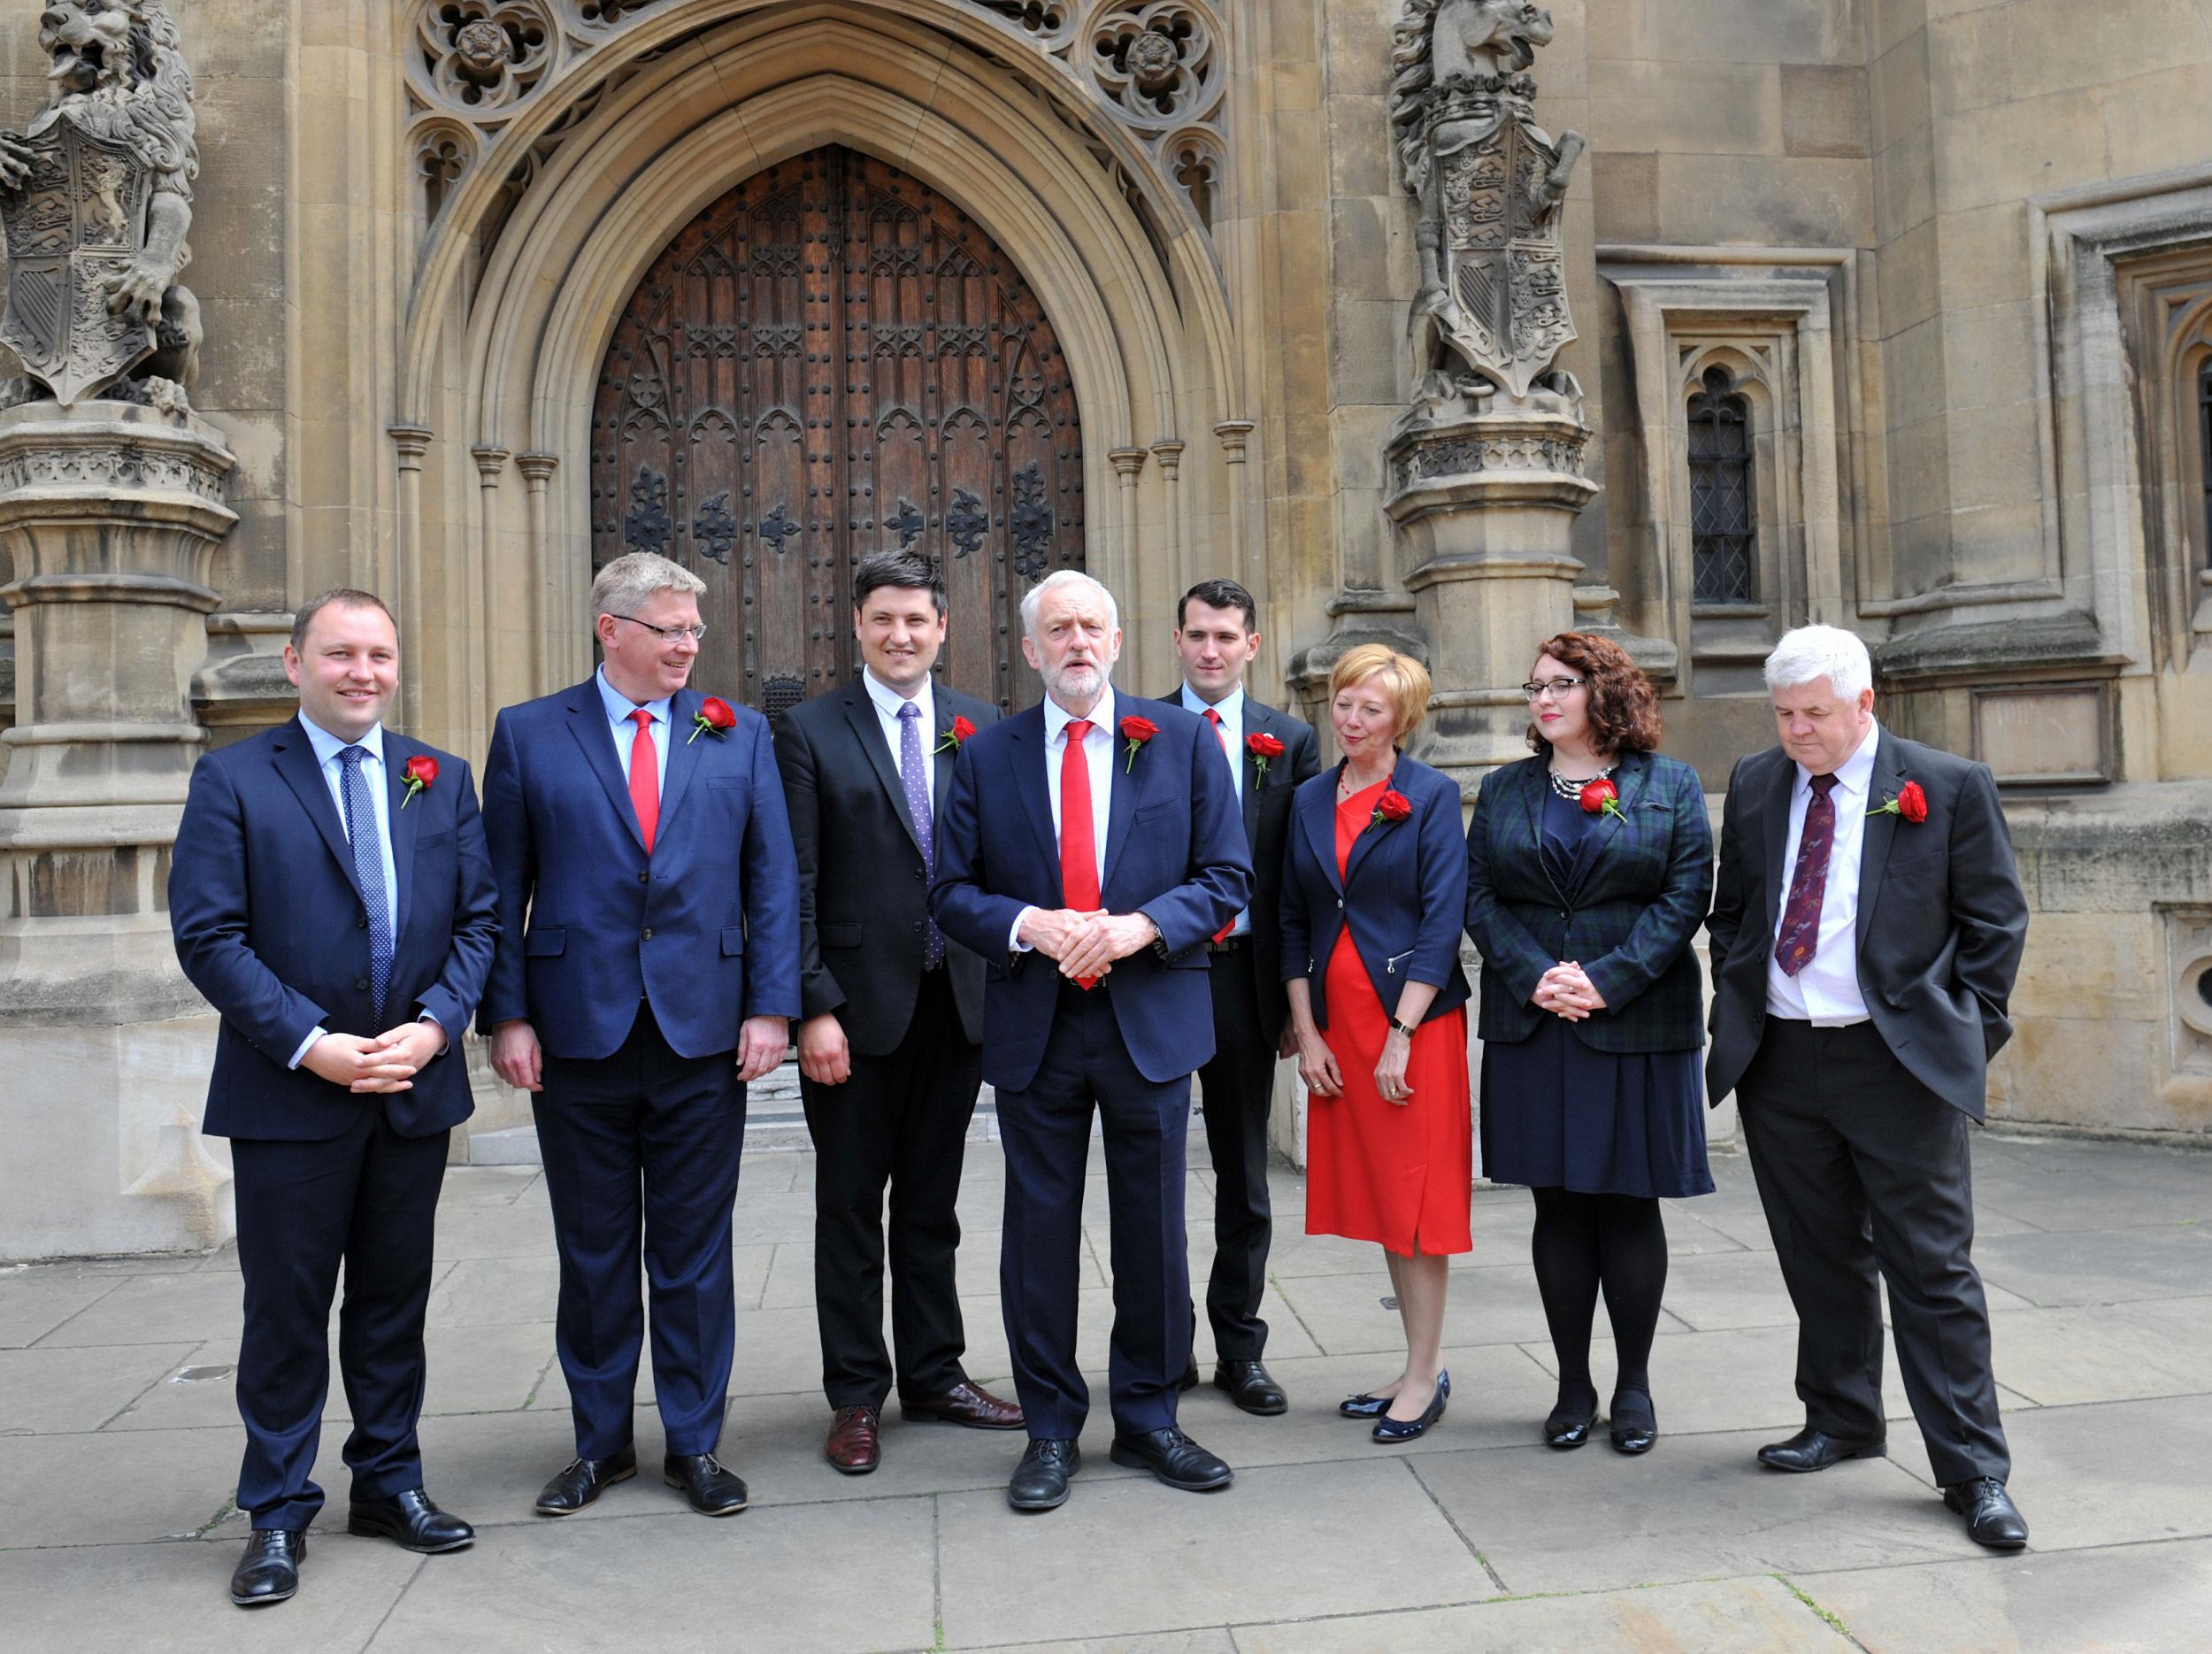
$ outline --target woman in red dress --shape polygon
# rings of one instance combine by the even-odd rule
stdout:
[[[1423,718],[1432,684],[1421,664],[1379,644],[1348,650],[1332,673],[1332,719],[1344,762],[1301,785],[1286,856],[1282,927],[1284,968],[1302,1079],[1310,1090],[1307,1229],[1382,1245],[1406,1332],[1407,1362],[1397,1378],[1340,1405],[1347,1415],[1373,1419],[1377,1441],[1409,1440],[1440,1418],[1450,1385],[1440,1361],[1449,1255],[1471,1251],[1471,1122],[1464,1005],[1470,992],[1458,957],[1467,882],[1457,784],[1399,750]]]

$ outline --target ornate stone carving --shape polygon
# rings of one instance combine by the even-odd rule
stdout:
[[[521,101],[534,90],[553,62],[559,31],[548,8],[549,0],[434,0],[419,14],[417,29],[423,61],[438,99],[458,108],[494,111]]]
[[[26,377],[0,385],[0,404],[29,401],[42,386],[66,408],[98,394],[180,411],[196,373],[201,329],[196,298],[175,280],[189,259],[192,186],[198,167],[192,82],[173,20],[158,0],[52,0],[42,12],[39,42],[49,63],[49,101],[23,134],[0,133],[0,213],[9,255],[9,291],[0,338],[22,361]]]
[[[1418,413],[1466,408],[1502,390],[1520,402],[1535,388],[1571,396],[1573,388],[1551,367],[1559,350],[1576,336],[1565,290],[1557,212],[1585,139],[1571,130],[1555,143],[1532,117],[1534,53],[1553,37],[1549,13],[1522,0],[1407,0],[1394,36],[1390,111],[1402,186],[1422,204],[1417,233],[1423,276],[1408,322]]]

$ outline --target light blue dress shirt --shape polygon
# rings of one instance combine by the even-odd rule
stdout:
[[[672,727],[672,696],[641,704],[633,701],[609,684],[603,667],[595,673],[595,681],[606,711],[619,768],[626,786],[629,775],[631,755],[636,730],[630,715],[641,707],[652,715],[649,732],[654,743],[657,763],[657,780],[661,796],[665,794],[665,776]]]
[[[1186,709],[1202,719],[1210,710],[1218,714],[1240,812],[1246,782],[1245,765],[1240,758],[1243,751],[1245,693],[1240,685],[1219,703],[1209,704],[1187,681],[1182,687],[1180,703]],[[1230,932],[1232,936],[1249,935],[1251,928],[1249,909],[1239,911]]]

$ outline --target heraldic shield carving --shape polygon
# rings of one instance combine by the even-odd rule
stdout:
[[[4,226],[11,272],[5,314],[0,317],[0,341],[15,351],[30,376],[46,384],[65,407],[98,393],[126,374],[156,349],[155,328],[130,313],[111,312],[111,279],[128,271],[145,239],[155,173],[127,146],[94,138],[65,118],[20,142],[16,153],[30,168],[20,188],[0,196],[0,226]]]

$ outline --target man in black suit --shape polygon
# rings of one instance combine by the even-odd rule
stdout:
[[[1023,1412],[969,1380],[961,1365],[966,1342],[955,1274],[964,1144],[980,1084],[983,960],[937,930],[926,910],[940,819],[960,742],[1000,717],[991,704],[932,681],[948,629],[941,571],[927,558],[901,551],[864,558],[856,572],[854,627],[864,664],[860,680],[785,712],[774,733],[799,865],[803,1022],[798,1035],[803,1104],[817,1154],[815,1282],[826,1396],[834,1412],[824,1452],[837,1471],[860,1475],[879,1466],[880,1412],[894,1385],[895,1364],[882,1337],[886,1185],[890,1190],[889,1261],[896,1381],[903,1418],[991,1429],[1021,1428]]]
[[[1945,1500],[1979,1543],[2005,1550],[2024,1544],[2028,1528],[2005,1489],[2010,1464],[1997,1403],[1985,1294],[1970,1255],[1973,1230],[1968,1123],[1984,1118],[1986,1062],[2010,1037],[2007,1004],[2022,954],[2029,915],[1990,769],[1890,734],[1876,722],[1869,652],[1850,632],[1813,626],[1786,634],[1765,664],[1781,744],[1740,761],[1728,786],[1710,935],[1715,996],[1707,1081],[1712,1099],[1736,1090],[1755,1175],[1800,1326],[1797,1382],[1808,1424],[1796,1436],[1759,1450],[1761,1462],[1779,1471],[1817,1472],[1844,1458],[1886,1454],[1878,1271],[1887,1284],[1901,1373]]]
[[[385,728],[380,721],[398,683],[398,641],[390,613],[373,594],[341,589],[301,606],[283,661],[301,699],[297,718],[198,760],[177,835],[168,895],[175,946],[185,973],[221,1015],[204,1130],[231,1138],[245,1316],[235,1389],[249,1437],[235,1496],[254,1530],[230,1582],[234,1603],[259,1607],[296,1594],[307,1531],[325,1500],[311,1474],[328,1387],[327,1322],[343,1265],[338,1356],[353,1423],[342,1453],[353,1476],[347,1530],[428,1554],[467,1547],[473,1530],[426,1497],[417,1430],[425,1377],[423,1332],[449,1131],[473,1111],[465,1065],[450,1052],[482,993],[496,937],[495,893],[474,789],[466,764]]]
[[[1272,1233],[1268,1184],[1268,1120],[1277,1059],[1294,1054],[1280,968],[1279,899],[1291,802],[1297,786],[1318,770],[1318,743],[1311,727],[1252,698],[1243,679],[1261,644],[1256,600],[1233,580],[1211,580],[1193,587],[1179,603],[1175,644],[1184,676],[1176,694],[1164,698],[1207,719],[1229,758],[1256,876],[1251,903],[1209,946],[1217,1053],[1199,1072],[1209,1155],[1216,1177],[1216,1250],[1206,1307],[1217,1345],[1213,1382],[1247,1412],[1271,1416],[1286,1411],[1286,1395],[1262,1363],[1268,1327],[1259,1313]],[[1194,1350],[1180,1382],[1187,1390],[1200,1381]]]

